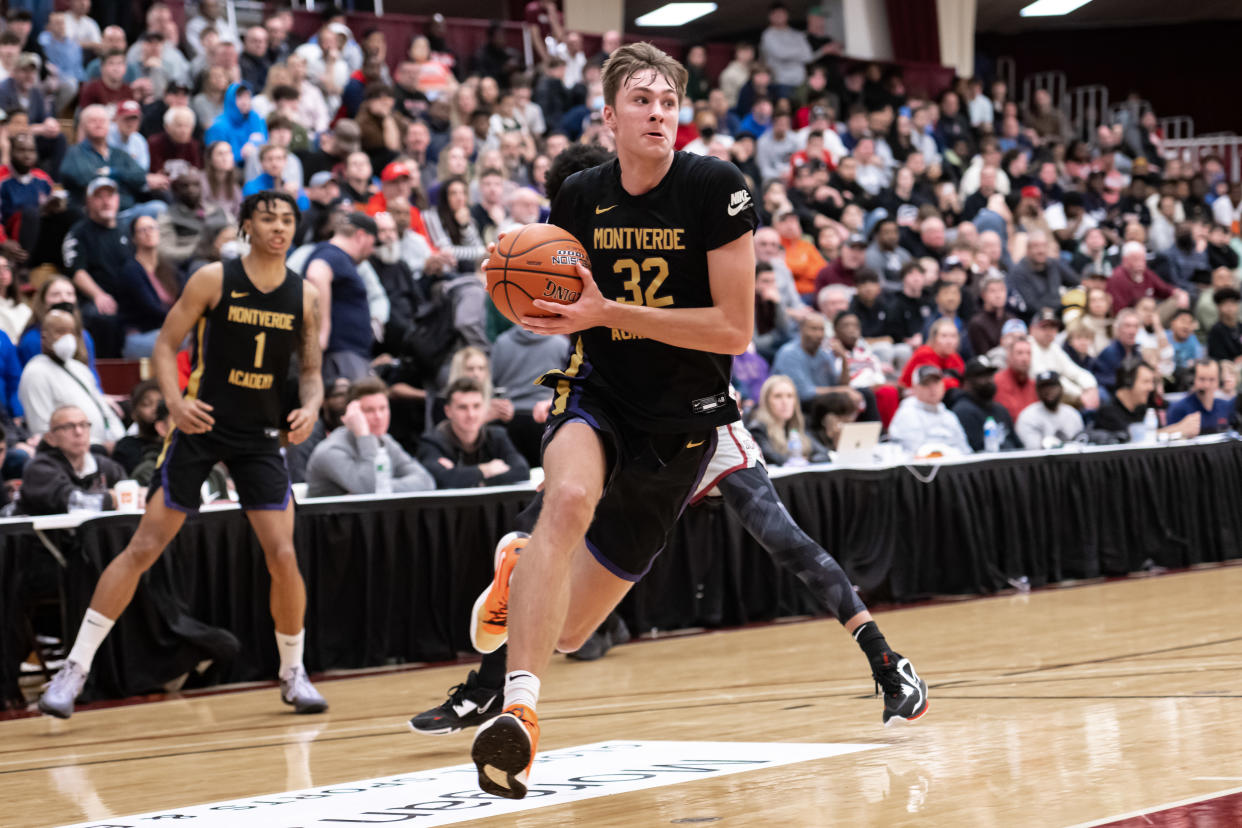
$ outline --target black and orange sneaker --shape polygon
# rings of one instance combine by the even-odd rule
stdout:
[[[477,672],[472,670],[464,683],[450,689],[448,699],[439,706],[423,712],[410,719],[409,726],[414,732],[427,735],[443,735],[453,733],[469,727],[475,727],[499,715],[503,700],[503,690],[480,687]]]
[[[535,710],[519,703],[509,706],[498,716],[480,727],[475,736],[472,747],[472,758],[478,770],[479,787],[486,793],[509,799],[522,799],[526,795],[530,769],[535,757],[539,735],[538,719]]]
[[[471,643],[477,651],[484,654],[492,653],[507,641],[507,608],[509,593],[509,581],[521,550],[529,540],[529,534],[522,532],[511,532],[502,537],[496,548],[494,563],[495,570],[493,581],[480,595],[474,605],[470,626]]]
[[[873,664],[873,676],[878,688],[882,688],[884,700],[883,724],[887,727],[898,721],[903,722],[913,721],[924,715],[928,708],[928,694],[926,682],[919,677],[909,660],[890,650],[883,654],[880,661]]]

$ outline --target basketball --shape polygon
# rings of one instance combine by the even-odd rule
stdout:
[[[533,302],[538,299],[561,304],[573,304],[581,296],[582,282],[574,267],[579,263],[590,269],[589,259],[581,244],[568,232],[552,224],[529,224],[506,234],[497,244],[488,261],[486,275],[488,293],[496,307],[507,318],[517,324],[522,316],[544,317],[554,315],[534,307]]]

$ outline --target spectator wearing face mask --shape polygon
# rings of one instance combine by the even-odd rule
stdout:
[[[1017,418],[1016,432],[1026,450],[1037,450],[1056,447],[1077,437],[1085,429],[1082,417],[1076,409],[1064,402],[1061,378],[1056,371],[1048,370],[1037,375],[1035,381],[1038,400],[1024,408]]]
[[[22,374],[18,391],[30,431],[36,434],[48,432],[53,412],[64,406],[76,406],[84,412],[90,424],[90,442],[110,448],[125,434],[120,418],[95,384],[93,375],[82,360],[84,355],[74,316],[64,310],[52,310],[44,317],[42,327],[42,352],[30,360]]]
[[[998,369],[984,356],[972,358],[966,365],[961,390],[951,410],[961,424],[971,449],[976,452],[1004,449],[1018,449],[1022,447],[1017,436],[1012,417],[1005,407],[994,401],[997,389],[994,377]],[[1001,431],[997,447],[990,447],[986,438],[986,424],[988,419],[992,419]]]

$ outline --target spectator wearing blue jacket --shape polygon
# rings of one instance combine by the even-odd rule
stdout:
[[[1220,386],[1220,363],[1211,359],[1199,359],[1194,362],[1194,379],[1191,392],[1170,406],[1167,415],[1167,422],[1171,424],[1178,423],[1195,412],[1200,415],[1200,434],[1212,434],[1227,431],[1234,408],[1234,401],[1215,396]]]
[[[1107,390],[1110,394],[1115,391],[1117,383],[1117,370],[1127,358],[1140,356],[1136,341],[1140,323],[1138,313],[1131,308],[1125,308],[1117,314],[1114,324],[1115,339],[1098,354],[1091,364],[1090,370],[1097,380],[1099,387]]]
[[[248,196],[265,190],[278,189],[285,190],[283,175],[289,154],[285,147],[273,144],[266,144],[260,151],[260,163],[262,170],[257,176],[247,181],[243,188],[243,196]],[[296,198],[299,209],[306,212],[310,207],[310,200],[304,190],[299,187]]]
[[[223,111],[210,126],[204,138],[205,145],[209,146],[217,141],[225,141],[233,148],[235,162],[240,165],[261,146],[267,142],[267,127],[265,122],[251,107],[253,90],[246,82],[231,83],[225,94]]]

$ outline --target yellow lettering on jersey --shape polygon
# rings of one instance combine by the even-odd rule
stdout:
[[[611,339],[614,341],[623,341],[643,339],[647,337],[621,329],[615,328],[611,328]]]
[[[684,228],[596,227],[593,232],[593,241],[596,248],[602,250],[630,250],[673,251],[685,249],[683,240]]]
[[[265,311],[231,304],[228,309],[227,320],[231,322],[290,331],[294,330],[294,314]]]
[[[272,388],[274,383],[274,375],[267,373],[261,373],[249,372],[238,369],[231,369],[228,375],[228,382],[233,385],[254,390],[268,390]]]

